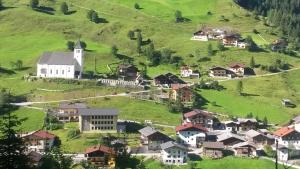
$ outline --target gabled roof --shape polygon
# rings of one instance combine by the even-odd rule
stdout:
[[[242,143],[238,143],[232,146],[232,148],[246,147],[247,145],[247,147],[250,146],[254,148],[256,148],[256,147],[253,143],[245,142],[240,142]]]
[[[87,116],[96,115],[118,115],[118,110],[114,109],[105,109],[89,108],[85,108],[83,109],[79,109],[78,111],[80,115],[87,115],[85,116],[89,115]]]
[[[74,56],[73,52],[44,52],[42,56],[40,58],[38,62],[38,64],[56,65],[74,65],[78,64]]]
[[[245,135],[252,138],[257,136],[262,135],[262,134],[254,130],[250,130],[246,132]]]
[[[197,115],[201,115],[207,117],[212,117],[213,112],[212,114],[212,112],[205,111],[207,110],[193,109],[195,110],[185,113],[184,116],[185,118],[189,118]]]
[[[221,142],[203,142],[203,148],[218,149],[224,149],[225,148],[223,143]]]
[[[156,76],[154,79],[157,81],[159,81],[163,84],[186,84],[186,82],[181,79],[177,76],[171,73],[166,73],[168,74]]]
[[[210,70],[224,70],[228,71],[228,69],[218,66],[216,66],[209,69]]]
[[[168,141],[168,142],[161,144],[161,149],[163,150],[168,149],[174,147],[185,150],[188,150],[188,148],[184,146],[173,141]]]
[[[53,134],[48,132],[49,131],[38,130],[40,131],[37,131],[23,137],[33,136],[37,137],[41,139],[53,139],[57,136]]]
[[[222,134],[218,136],[218,140],[216,140],[220,142],[231,138],[239,139],[238,140],[244,141],[246,140],[242,137],[238,135],[231,133],[225,133],[223,134]]]
[[[295,129],[293,128],[287,127],[283,127],[279,129],[273,133],[275,136],[282,137],[287,135],[295,131]]]
[[[254,118],[239,118],[236,120],[240,123],[247,123],[248,122],[257,123],[257,120]]]
[[[208,131],[206,128],[199,124],[187,123],[179,126],[178,126],[175,128],[176,132],[188,130],[189,131],[197,131],[195,130],[199,131],[206,132]]]
[[[228,67],[233,68],[245,68],[245,65],[241,63],[232,63],[228,65],[230,66]]]
[[[85,154],[87,154],[98,151],[103,152],[109,154],[115,154],[115,151],[113,149],[103,145],[100,145],[96,146],[90,147],[86,149]]]
[[[139,130],[139,132],[143,135],[147,137],[157,132],[159,131],[157,131],[151,127],[147,126],[148,127],[145,127]]]
[[[59,108],[62,109],[74,109],[87,108],[87,105],[83,103],[60,103]]]

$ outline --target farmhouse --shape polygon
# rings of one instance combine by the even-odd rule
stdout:
[[[204,26],[202,29],[192,34],[194,35],[192,36],[191,40],[204,41],[215,40],[219,39],[223,39],[226,34],[226,31],[222,29],[216,28],[211,28]]]
[[[227,121],[223,122],[225,129],[226,130],[230,132],[234,132],[234,133],[238,131],[238,126],[239,124],[237,122],[233,121]]]
[[[209,69],[210,73],[209,71],[209,76],[211,77],[226,78],[231,78],[235,76],[235,73],[230,70],[227,69],[222,67],[213,67]]]
[[[221,142],[204,142],[203,145],[203,154],[208,157],[215,159],[222,158],[223,156],[223,151],[225,147],[223,143]]]
[[[217,141],[220,142],[224,142],[222,143],[226,146],[230,146],[243,142],[245,142],[245,139],[242,137],[238,135],[231,133],[224,133],[220,135],[219,134]]]
[[[192,102],[193,100],[193,91],[190,87],[186,86],[177,85],[173,85],[172,88],[172,90],[170,92],[170,99],[172,100],[176,100],[174,101],[180,100],[180,101],[185,103],[188,102]]]
[[[273,51],[278,51],[286,49],[286,48],[288,45],[287,41],[283,39],[278,39],[274,41],[270,44],[271,51],[272,50]]]
[[[79,109],[79,128],[81,132],[94,133],[115,133],[118,131],[117,130],[118,110],[114,109],[99,109],[91,108],[88,108],[84,109]]]
[[[197,147],[205,141],[206,133],[208,130],[200,124],[187,123],[179,126],[178,126],[175,128],[177,135],[183,144],[188,145],[192,147]]]
[[[186,78],[199,78],[200,74],[199,76],[199,73],[194,73],[192,69],[188,66],[182,66],[180,69],[180,73],[181,77]]]
[[[247,43],[240,39],[240,35],[238,34],[229,34],[231,35],[226,35],[222,40],[223,45],[226,47],[232,47],[245,48],[249,45]]]
[[[187,162],[188,153],[188,148],[184,146],[172,141],[168,141],[168,142],[161,144],[161,154],[162,162],[167,165],[181,165]]]
[[[148,150],[160,150],[161,146],[159,146],[163,143],[170,141],[172,141],[173,140],[166,135],[150,127],[146,127],[144,128],[139,130],[139,131],[141,134],[141,139],[140,137],[141,143],[142,145],[146,145],[148,148]]]
[[[86,104],[82,103],[60,103],[59,107],[54,111],[49,113],[52,115],[56,117],[57,117],[58,120],[62,122],[78,122],[79,120],[79,113],[78,115],[79,109],[83,109],[87,108]]]
[[[97,167],[102,168],[108,167],[110,168],[114,168],[115,166],[115,162],[116,154],[114,150],[108,147],[103,145],[98,145],[100,146],[96,146],[87,148],[84,154],[87,159],[88,162]]]
[[[212,128],[213,124],[213,114],[210,112],[203,110],[198,109],[194,109],[193,111],[185,113],[183,116],[183,119],[185,124],[190,123],[195,124],[199,124],[207,128]]]
[[[256,148],[254,144],[247,142],[243,142],[236,144],[232,146],[233,149],[236,156],[245,156],[252,157],[257,155],[256,152]]]
[[[174,75],[171,73],[166,73],[168,74],[160,75],[154,78],[154,84],[155,86],[166,87],[168,88],[175,84],[181,84],[185,85],[187,83],[185,82],[181,79],[175,75]]]
[[[238,130],[241,131],[248,131],[253,129],[255,130],[257,128],[258,124],[257,120],[253,118],[238,118],[237,121],[239,125],[239,126]]]
[[[229,66],[229,70],[233,72],[238,76],[240,77],[244,76],[245,69],[245,65],[240,63],[231,63]]]
[[[37,77],[48,78],[63,78],[68,79],[81,78],[82,76],[83,69],[84,65],[84,54],[83,49],[81,45],[79,40],[74,47],[74,52],[44,52],[42,56],[40,58],[37,64]]]
[[[39,130],[28,134],[23,135],[22,137],[24,140],[28,152],[34,151],[37,152],[42,153],[52,148],[54,144],[56,137],[55,135],[46,131]]]
[[[263,134],[263,133],[258,132],[254,130],[250,130],[246,132],[245,135],[248,141],[249,141],[253,143],[258,146],[269,145],[275,144],[274,143],[275,139],[272,136]]]
[[[139,71],[137,67],[133,65],[129,64],[120,64],[119,66],[118,64],[117,70],[119,78],[123,79],[121,80],[133,81],[137,81],[139,76]]]

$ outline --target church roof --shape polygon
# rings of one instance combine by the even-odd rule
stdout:
[[[38,64],[58,65],[76,65],[77,63],[76,59],[74,57],[74,53],[72,52],[44,52],[42,56],[40,58],[38,62]]]
[[[76,43],[74,48],[77,49],[82,49],[82,46],[79,39]]]

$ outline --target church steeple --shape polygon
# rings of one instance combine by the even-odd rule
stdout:
[[[77,60],[79,67],[80,65],[79,69],[81,73],[80,74],[83,72],[84,56],[84,49],[83,49],[80,41],[79,39],[76,43],[76,45],[74,47],[74,59],[76,59],[76,62]]]
[[[82,47],[80,39],[76,42],[74,49],[82,49]]]

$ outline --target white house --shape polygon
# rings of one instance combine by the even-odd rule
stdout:
[[[63,78],[68,79],[81,78],[82,76],[83,69],[84,63],[84,53],[83,49],[80,44],[80,41],[78,41],[75,46],[73,52],[44,52],[42,56],[40,58],[37,64],[37,77],[50,78]]]
[[[181,77],[188,78],[188,77],[193,78],[199,78],[200,74],[199,76],[199,73],[194,73],[192,69],[188,66],[182,66],[180,70],[180,73]]]
[[[244,64],[240,63],[231,63],[229,66],[229,70],[233,72],[238,76],[244,76],[245,72],[245,68],[246,66]]]
[[[167,165],[181,165],[187,163],[188,151],[187,147],[184,146],[179,144],[172,141],[171,141],[161,144],[161,154],[162,162]]]
[[[186,123],[182,125],[176,127],[176,132],[181,141],[181,143],[188,145],[192,147],[196,147],[204,141],[205,141],[207,129],[201,125],[200,124]]]
[[[54,144],[54,143],[56,136],[53,134],[46,131],[43,131],[39,130],[41,131],[37,131],[27,134],[23,135],[22,137],[24,140],[28,152],[34,151],[37,152],[45,152],[45,151],[50,149]]]

